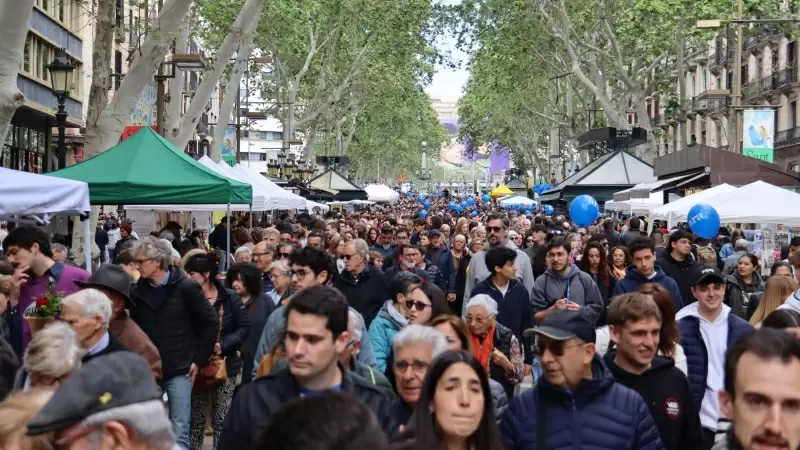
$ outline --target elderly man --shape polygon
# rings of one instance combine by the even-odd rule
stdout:
[[[67,261],[69,254],[67,247],[62,244],[58,243],[52,243],[51,247],[53,255],[53,261]]]
[[[339,354],[338,358],[344,368],[349,371],[354,378],[358,378],[367,385],[372,385],[378,390],[390,397],[394,397],[394,391],[391,384],[385,376],[379,371],[356,359],[361,347],[363,332],[363,322],[360,316],[354,310],[349,310],[348,315],[348,331],[350,338],[347,346]],[[273,374],[280,370],[285,369],[289,364],[289,360],[282,360],[275,363],[272,369]]]
[[[420,397],[422,386],[428,368],[435,358],[448,349],[448,345],[446,336],[433,328],[422,325],[412,324],[398,332],[393,339],[394,360],[391,369],[395,378],[398,397],[393,404],[393,417],[398,425],[406,426]]]
[[[252,255],[253,251],[248,247],[242,246],[237,248],[234,255],[234,259],[236,263],[250,263],[252,260]]]
[[[275,254],[277,250],[275,246],[264,241],[260,241],[254,247],[252,257],[253,262],[262,274],[263,284],[262,292],[266,293],[272,290],[274,287],[273,283],[270,278],[270,268],[273,262]]]
[[[88,353],[83,357],[84,363],[99,356],[119,351],[128,351],[125,347],[109,334],[108,329],[112,314],[111,300],[101,291],[91,288],[87,288],[63,298],[60,315],[60,319],[72,327],[77,334],[82,345]]]
[[[218,332],[218,316],[198,284],[190,279],[177,267],[170,265],[171,249],[154,237],[146,237],[136,243],[134,250],[141,277],[131,293],[132,307],[130,311],[131,317],[142,329],[158,349],[162,360],[163,381],[162,385],[168,396],[170,418],[179,442],[186,450],[190,447],[189,432],[192,384],[199,368],[207,363],[213,351]]]
[[[126,309],[135,307],[130,297],[131,280],[125,269],[117,265],[103,264],[98,268],[86,282],[77,282],[82,287],[96,289],[105,294],[111,300],[112,314],[108,329],[110,335],[126,348],[143,357],[150,365],[152,373],[156,380],[160,382],[162,372],[161,359],[158,350],[150,339],[134,321],[129,316]],[[127,250],[123,255],[131,253]]]
[[[126,450],[175,450],[175,440],[171,425],[161,401],[159,389],[153,377],[149,376],[150,368],[146,361],[132,352],[118,352],[99,357],[89,362],[65,381],[48,402],[28,423],[27,434],[33,437],[54,432],[54,442],[57,448],[71,449]]]
[[[262,235],[263,242],[266,242],[268,245],[277,246],[279,242],[280,232],[276,227],[270,227],[263,230]]]
[[[385,273],[369,264],[369,248],[366,242],[360,238],[346,243],[343,255],[346,270],[334,281],[334,286],[344,294],[350,306],[360,313],[364,318],[367,328],[386,300],[390,297],[388,279]]]

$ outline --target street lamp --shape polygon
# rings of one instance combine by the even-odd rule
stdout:
[[[279,166],[276,161],[277,160],[271,159],[270,160],[267,166],[267,170],[268,174],[272,177],[277,177],[279,173]]]
[[[420,168],[417,172],[417,178],[421,180],[426,182],[430,179],[432,174],[431,169],[427,167],[427,150],[426,152],[427,142],[422,140],[421,145],[421,163]]]
[[[65,131],[66,121],[68,114],[65,108],[66,99],[71,89],[72,83],[72,76],[75,66],[67,55],[64,48],[60,48],[55,51],[55,58],[47,67],[51,79],[53,95],[57,97],[58,109],[55,115],[57,121],[58,131],[58,168],[63,169],[66,165],[66,152]],[[45,167],[49,167],[49,160]]]

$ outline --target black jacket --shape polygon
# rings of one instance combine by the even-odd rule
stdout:
[[[684,307],[696,301],[692,294],[691,289],[702,268],[693,258],[689,257],[685,258],[684,261],[677,261],[671,254],[667,253],[663,258],[658,258],[656,263],[668,277],[672,278],[677,283]]]
[[[266,428],[272,415],[276,413],[285,403],[300,397],[300,388],[288,368],[259,378],[248,384],[239,385],[235,393],[221,432],[219,443],[220,449],[243,450],[248,449],[261,435]],[[342,370],[342,378],[341,391],[353,394],[365,403],[376,415],[384,431],[389,436],[397,429],[392,414],[392,401],[374,387],[350,375],[347,371]]]
[[[245,309],[248,313],[250,321],[250,329],[241,351],[241,357],[243,360],[244,368],[242,376],[242,383],[249,383],[252,379],[253,367],[256,351],[265,325],[268,318],[277,307],[270,296],[262,293],[257,297],[251,300]]]
[[[334,281],[334,287],[341,291],[348,301],[348,305],[361,314],[367,327],[368,327],[379,311],[385,301],[391,297],[389,291],[387,274],[368,264],[356,279],[350,271],[345,271]]]
[[[109,333],[109,342],[107,346],[103,349],[96,353],[92,354],[85,354],[82,359],[82,363],[84,364],[91,360],[95,358],[115,352],[122,351],[129,351],[129,349],[127,348],[111,335]]]
[[[606,353],[604,361],[610,370],[616,382],[621,384],[639,393],[645,401],[658,429],[666,450],[694,450],[703,448],[703,440],[698,412],[695,406],[689,382],[685,375],[673,365],[675,360],[657,355],[652,362],[652,367],[640,375],[629,373],[618,366],[614,361],[616,351],[612,350]]]
[[[207,363],[215,345],[218,326],[218,315],[207,300],[199,284],[189,279],[176,266],[170,266],[169,277],[166,287],[166,299],[157,310],[151,300],[156,289],[148,279],[140,279],[130,294],[135,305],[130,309],[131,317],[149,337],[158,350],[162,360],[163,381],[176,376],[182,376],[188,373],[192,363],[201,366]]]
[[[225,358],[228,377],[234,377],[242,367],[242,363],[238,355],[239,350],[241,350],[248,336],[251,326],[248,318],[247,311],[239,295],[233,291],[224,288],[221,282],[216,281],[218,293],[217,300],[213,306],[218,318],[219,310],[223,306],[222,326],[220,336],[220,346],[222,354]]]

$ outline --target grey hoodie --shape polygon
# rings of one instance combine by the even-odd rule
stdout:
[[[599,289],[589,274],[584,272],[574,264],[570,264],[567,276],[562,276],[549,267],[544,274],[536,279],[531,298],[534,314],[549,308],[558,300],[565,298],[582,306],[581,310],[592,322],[596,322],[603,308],[603,302]]]
[[[466,278],[464,298],[464,308],[462,312],[466,317],[466,305],[471,297],[472,290],[476,285],[490,276],[491,274],[485,263],[486,249],[473,255],[466,272]],[[509,240],[506,246],[515,250],[517,254],[515,262],[517,279],[521,282],[527,291],[530,292],[534,285],[534,281],[533,272],[530,259],[524,251],[520,250]]]

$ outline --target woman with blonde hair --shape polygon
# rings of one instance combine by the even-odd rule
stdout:
[[[53,450],[52,435],[47,435],[32,437],[26,436],[27,430],[27,424],[51,398],[53,393],[46,390],[35,389],[29,391],[16,393],[0,403],[0,417],[4,417],[0,424],[0,450],[16,450],[20,449],[33,450]]]
[[[749,320],[752,325],[757,326],[772,312],[776,310],[792,293],[798,289],[798,283],[792,278],[780,276],[772,276],[767,281],[764,292],[753,313]],[[752,295],[750,301],[751,303],[757,300]]]
[[[14,390],[27,390],[33,388],[40,388],[56,390],[67,377],[79,369],[85,352],[75,331],[67,324],[63,322],[54,322],[35,334],[26,350],[23,361],[23,366],[17,374],[14,384]]]

